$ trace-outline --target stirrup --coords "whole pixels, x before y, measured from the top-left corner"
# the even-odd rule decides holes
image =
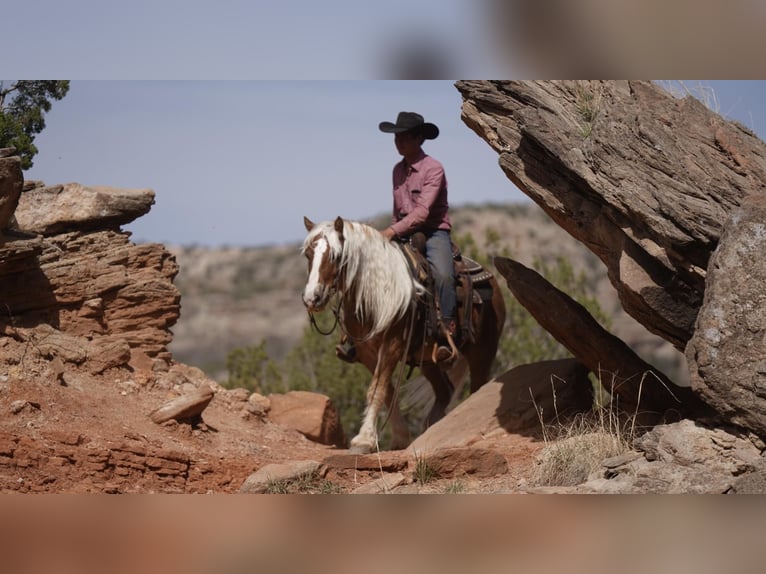
[[[451,334],[446,329],[445,331],[447,345],[439,343],[435,343],[432,355],[432,360],[435,364],[442,365],[449,365],[457,359],[458,351]]]

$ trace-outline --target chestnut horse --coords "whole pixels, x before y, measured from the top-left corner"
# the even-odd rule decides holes
[[[490,295],[473,306],[471,319],[473,336],[460,347],[457,360],[447,369],[432,362],[433,339],[412,335],[425,332],[424,326],[416,324],[416,307],[426,293],[425,288],[412,277],[409,264],[400,246],[385,239],[378,230],[368,225],[339,218],[317,224],[304,217],[304,223],[308,232],[301,249],[308,260],[308,278],[302,297],[309,314],[324,310],[336,292],[340,298],[337,314],[339,326],[355,345],[357,358],[372,374],[363,421],[358,433],[350,442],[351,451],[361,453],[378,449],[378,417],[384,404],[392,425],[392,449],[404,449],[410,442],[409,430],[399,408],[397,397],[398,385],[392,382],[400,362],[419,367],[433,389],[436,398],[425,424],[431,425],[444,416],[455,391],[453,381],[460,382],[469,368],[472,393],[487,382],[505,319],[505,309],[502,294],[494,277],[487,273]]]

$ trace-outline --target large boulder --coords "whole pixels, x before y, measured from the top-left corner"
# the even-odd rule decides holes
[[[407,450],[412,453],[433,452],[440,449],[466,447],[476,444],[487,437],[512,433],[538,435],[544,425],[559,417],[565,417],[590,410],[593,404],[593,391],[588,375],[588,369],[575,359],[562,359],[517,366],[488,382],[459,405],[445,417],[430,427],[412,442]]]
[[[686,349],[692,388],[727,421],[766,436],[766,288],[766,195],[756,194],[748,197],[727,221],[721,239],[708,267],[705,297],[697,320],[695,332]]]
[[[30,328],[46,324],[68,334],[90,338],[111,335],[121,335],[132,348],[139,349],[152,357],[171,358],[167,346],[172,340],[170,329],[180,316],[180,293],[171,281],[178,271],[174,258],[159,244],[132,244],[127,233],[118,231],[67,232],[40,239],[10,242],[0,247],[0,298],[4,303],[4,311],[0,316],[0,332],[9,328]]]
[[[273,422],[298,431],[309,439],[322,444],[341,446],[345,446],[345,437],[342,425],[337,410],[329,397],[323,394],[305,391],[290,391],[284,394],[272,394],[268,397],[270,402],[269,419]]]
[[[694,331],[695,319],[702,303],[708,259],[717,245],[727,216],[748,194],[766,191],[766,144],[741,125],[725,120],[691,96],[679,101],[651,82],[639,81],[580,82],[574,81],[460,81],[455,85],[463,96],[462,120],[499,153],[499,164],[508,177],[558,224],[592,250],[602,261],[626,311],[649,330],[683,351]]]
[[[574,489],[578,492],[605,493],[704,494],[719,494],[747,491],[748,485],[742,478],[747,476],[750,489],[762,476],[765,467],[762,452],[763,445],[723,429],[707,428],[687,419],[677,423],[658,426],[635,441],[635,452],[605,460],[600,469],[583,484]]]
[[[125,189],[102,186],[85,186],[78,183],[68,183],[61,185],[49,186],[39,185],[27,190],[22,194],[16,216],[19,228],[23,231],[50,235],[67,231],[117,228],[121,225],[128,223],[149,212],[154,202],[155,193],[150,189]]]

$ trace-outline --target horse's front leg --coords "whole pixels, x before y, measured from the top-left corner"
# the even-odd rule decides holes
[[[358,433],[350,442],[350,452],[357,454],[361,454],[373,452],[379,448],[377,427],[379,415],[384,404],[391,394],[391,377],[394,366],[391,362],[385,345],[381,345],[377,354],[377,361],[373,372],[373,376],[367,394],[367,403],[361,427]]]
[[[362,423],[358,433],[350,442],[350,451],[355,454],[364,454],[372,452],[378,449],[378,441],[377,422],[381,407],[385,394],[382,386],[387,383],[380,378],[378,368],[376,368],[367,393],[367,403],[364,414]]]

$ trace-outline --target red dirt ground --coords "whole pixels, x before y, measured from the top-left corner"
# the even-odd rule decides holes
[[[219,387],[197,427],[182,422],[154,423],[148,416],[155,408],[189,390],[190,383],[171,385],[160,375],[116,369],[94,376],[81,368],[68,367],[62,376],[58,376],[47,359],[26,357],[0,376],[0,492],[35,493],[236,493],[248,476],[266,464],[305,460],[323,461],[326,457],[348,451],[312,442],[296,431],[284,428],[245,410],[247,394],[241,391],[227,391]],[[493,478],[443,477],[423,485],[416,482],[410,465],[409,475],[415,485],[408,490],[423,493],[458,492],[462,493],[517,492],[532,471],[534,456],[542,444],[527,437],[507,435],[491,445],[505,454],[510,472]],[[380,472],[329,469],[313,492],[347,493],[380,476]]]

